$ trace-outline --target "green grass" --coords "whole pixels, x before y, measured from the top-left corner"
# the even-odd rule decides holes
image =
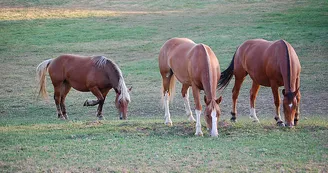
[[[230,124],[220,128],[220,138],[210,138],[207,134],[203,137],[193,137],[194,125],[178,119],[173,127],[168,127],[158,120],[139,119],[126,122],[117,121],[87,122],[69,122],[62,124],[41,124],[30,126],[21,126],[1,127],[1,140],[2,156],[7,161],[1,166],[8,171],[56,171],[119,171],[128,170],[133,172],[158,171],[179,172],[224,171],[233,170],[238,172],[243,171],[269,172],[279,170],[304,172],[311,171],[322,171],[326,169],[327,148],[326,144],[328,122],[322,122],[318,119],[308,120],[295,129],[280,128],[265,120],[260,126],[245,121],[232,125]]]
[[[151,0],[131,1],[97,1],[45,0],[41,1],[31,0],[2,0],[0,4],[0,158],[0,172],[189,172],[327,172],[328,134],[327,84],[328,48],[328,3],[324,1],[238,1],[213,0],[209,1],[155,1]],[[173,123],[172,127],[165,127],[163,118],[164,114],[160,101],[161,78],[158,69],[157,55],[166,40],[173,37],[187,37],[210,46],[218,57],[222,70],[228,66],[236,47],[247,39],[260,38],[271,40],[286,39],[295,49],[302,64],[301,81],[301,118],[299,126],[293,129],[276,127],[273,118],[274,111],[271,89],[262,87],[257,100],[257,113],[261,123],[255,125],[248,119],[250,78],[246,79],[241,91],[238,103],[239,121],[235,124],[230,124],[231,96],[232,82],[224,92],[223,97],[218,138],[211,138],[203,127],[204,137],[194,137],[195,127],[185,120],[183,102],[179,92],[182,85],[177,84],[176,97],[170,106]],[[36,98],[35,68],[43,60],[56,57],[65,53],[88,55],[104,55],[114,60],[121,68],[128,86],[133,86],[128,121],[119,121],[116,109],[113,103],[115,94],[111,91],[105,103],[103,112],[106,120],[101,122],[96,121],[95,112],[97,107],[82,107],[84,100],[94,98],[92,94],[71,90],[66,101],[70,121],[57,120],[54,102],[52,98],[53,89],[48,76],[47,87],[50,100],[46,102]],[[193,99],[189,98],[193,109]],[[206,124],[202,118],[202,125]]]

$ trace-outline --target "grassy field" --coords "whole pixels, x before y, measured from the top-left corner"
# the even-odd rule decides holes
[[[327,88],[328,62],[328,1],[264,1],[260,0],[230,1],[215,0],[205,1],[194,1],[184,0],[178,1],[140,0],[136,1],[62,0],[1,0],[0,8],[0,172],[240,172],[328,172],[328,92]],[[160,103],[161,80],[158,68],[157,57],[160,48],[166,40],[173,37],[188,37],[196,42],[209,45],[217,55],[222,70],[227,67],[237,46],[247,39],[262,38],[269,40],[284,39],[293,45],[300,59],[302,67],[301,78],[301,88],[302,96],[300,125],[293,129],[276,127],[273,119],[274,109],[271,89],[262,87],[257,98],[257,111],[261,124],[253,124],[248,118],[250,78],[245,79],[238,102],[239,121],[235,124],[229,123],[231,107],[231,93],[232,83],[222,94],[223,98],[218,138],[210,138],[207,133],[202,137],[194,137],[195,125],[187,122],[178,83],[176,97],[171,105],[172,127],[164,126],[164,111]],[[37,98],[37,86],[35,78],[35,68],[43,60],[56,57],[65,53],[88,55],[103,55],[114,60],[120,66],[128,86],[134,86],[131,95],[132,101],[129,107],[129,121],[120,121],[114,105],[114,91],[110,92],[106,100],[103,112],[106,120],[99,122],[95,118],[96,107],[82,107],[84,100],[94,98],[92,94],[71,90],[66,101],[70,121],[61,121],[57,119],[55,105],[52,99],[53,90],[49,77],[47,88],[50,100],[46,102]],[[202,118],[203,132],[207,131]]]

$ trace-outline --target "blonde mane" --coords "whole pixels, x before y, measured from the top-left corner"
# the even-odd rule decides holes
[[[118,96],[118,101],[122,100],[123,99],[125,101],[130,102],[130,96],[127,88],[121,71],[116,63],[115,63],[111,60],[103,56],[96,56],[91,60],[94,62],[95,66],[101,68],[105,68],[107,64],[108,65],[112,65],[110,66],[118,73],[119,79],[118,85],[116,88],[120,93],[119,98]]]

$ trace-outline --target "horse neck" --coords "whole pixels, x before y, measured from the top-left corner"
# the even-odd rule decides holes
[[[284,86],[286,93],[295,91],[297,86],[296,85],[297,75],[298,77],[297,70],[298,72],[297,66],[296,64],[294,55],[292,54],[293,50],[290,50],[290,45],[283,40],[280,41],[283,43],[285,50],[285,52],[283,56],[282,55],[283,59],[279,62],[283,62],[280,65],[281,72],[283,75]]]
[[[126,101],[130,101],[130,98],[127,87],[126,86],[122,73],[115,64],[115,69],[113,68],[111,68],[110,72],[107,73],[112,74],[116,74],[116,76],[112,76],[112,78],[111,80],[113,81],[112,85],[115,91],[120,94],[118,100],[124,99]],[[116,72],[113,72],[114,71]]]
[[[206,64],[204,67],[204,74],[202,74],[202,84],[207,98],[210,99],[215,99],[216,97],[217,78],[218,78],[217,74],[217,70],[213,65],[211,61],[211,58],[215,58],[216,60],[216,57],[211,57],[210,54],[214,54],[208,46],[209,50],[207,50],[206,46],[202,44],[199,45],[204,49],[204,51],[206,58],[204,58],[204,64]]]

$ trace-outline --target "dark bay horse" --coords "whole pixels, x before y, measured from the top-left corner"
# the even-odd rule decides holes
[[[54,89],[54,98],[58,114],[58,118],[64,119],[68,119],[68,118],[65,106],[65,100],[66,96],[72,87],[78,91],[87,92],[92,92],[97,98],[97,100],[86,100],[83,106],[93,106],[98,105],[97,116],[99,119],[103,119],[102,108],[106,97],[110,89],[114,88],[116,95],[115,104],[120,114],[120,119],[127,119],[127,109],[130,98],[129,91],[132,89],[127,89],[123,77],[122,73],[118,66],[111,60],[103,56],[85,57],[74,55],[62,55],[54,59],[48,59],[39,64],[36,70],[37,72],[37,77],[39,81],[39,95],[41,95],[45,98],[47,97],[46,84],[46,73],[49,73]]]
[[[280,98],[278,90],[279,86],[284,86],[282,92],[284,97],[283,100],[283,107],[286,125],[290,127],[297,125],[299,118],[299,109],[301,96],[300,91],[300,78],[301,66],[297,55],[293,47],[287,42],[283,40],[273,41],[268,41],[261,39],[253,39],[245,42],[237,49],[231,62],[229,67],[221,74],[221,78],[218,85],[218,88],[226,87],[234,74],[235,78],[235,83],[232,91],[233,93],[232,97],[233,103],[231,112],[232,116],[231,120],[235,122],[237,112],[236,107],[238,95],[242,84],[247,74],[249,74],[253,82],[250,92],[250,115],[255,121],[259,122],[255,110],[255,100],[259,90],[260,86],[271,87],[274,98],[274,102],[276,110],[275,119],[278,125],[283,126],[285,125],[281,119],[280,114]]]
[[[173,38],[165,42],[160,51],[159,56],[159,67],[162,78],[162,92],[164,97],[165,119],[165,124],[172,125],[169,109],[169,98],[173,96],[175,86],[176,78],[182,83],[182,89],[181,91],[184,101],[186,113],[190,121],[195,121],[190,108],[189,97],[189,88],[191,85],[193,96],[194,96],[196,117],[196,135],[202,136],[203,134],[201,127],[200,117],[202,109],[202,106],[200,100],[200,90],[204,90],[205,95],[204,100],[206,104],[205,117],[208,129],[210,129],[210,135],[214,137],[218,136],[217,122],[221,112],[219,107],[222,97],[216,99],[216,92],[217,84],[220,78],[220,72],[219,63],[216,56],[209,46],[202,44],[195,44],[192,40],[185,38]]]

